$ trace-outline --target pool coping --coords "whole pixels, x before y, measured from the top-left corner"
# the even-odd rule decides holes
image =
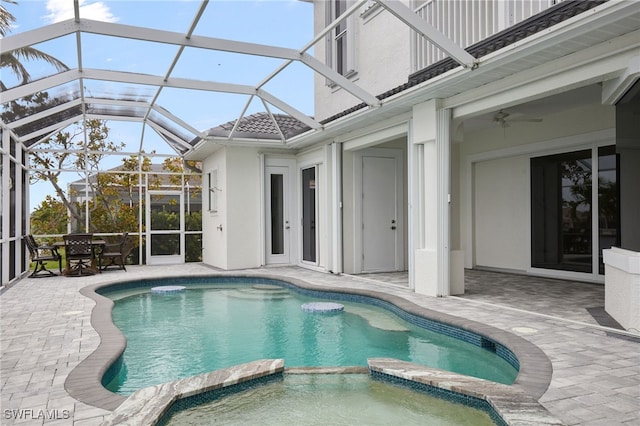
[[[305,290],[370,297],[389,303],[410,314],[447,324],[488,338],[506,347],[515,355],[519,362],[519,371],[514,384],[508,387],[537,401],[546,391],[550,383],[553,371],[551,362],[539,347],[519,336],[482,323],[458,317],[419,306],[404,298],[390,294],[371,290],[315,285],[298,278],[278,276],[264,273],[252,274],[202,273],[188,278],[258,278],[274,280],[288,283]],[[117,362],[126,347],[126,340],[123,334],[112,322],[111,313],[114,304],[112,300],[97,293],[99,289],[105,288],[118,284],[156,282],[163,278],[150,278],[144,279],[120,280],[91,285],[80,289],[81,294],[91,299],[96,303],[91,314],[91,324],[101,338],[97,348],[71,371],[65,382],[65,388],[72,397],[82,402],[111,411],[115,410],[128,399],[109,391],[102,386],[102,379],[111,365]]]
[[[368,374],[378,380],[409,386],[415,390],[425,392],[440,398],[449,399],[451,394],[460,395],[470,400],[477,409],[485,410],[498,424],[517,425],[562,425],[563,423],[552,415],[534,399],[521,391],[509,386],[390,358],[369,358],[368,367],[304,368],[284,369],[284,359],[271,359],[259,360],[230,367],[141,389],[131,395],[105,419],[101,426],[112,426],[125,424],[146,425],[163,424],[171,415],[174,404],[181,400],[186,400],[189,406],[196,406],[224,394],[218,394],[214,392],[229,389],[229,393],[241,392],[246,384],[255,386],[269,383],[269,377],[275,380],[283,378],[285,374]],[[234,389],[234,384],[240,387]]]

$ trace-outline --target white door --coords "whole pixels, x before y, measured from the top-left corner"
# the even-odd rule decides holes
[[[181,191],[148,191],[146,198],[147,205],[146,214],[147,231],[146,236],[146,264],[151,265],[184,263],[184,220],[183,195]]]
[[[287,264],[291,263],[290,255],[291,249],[291,228],[289,182],[289,168],[284,166],[265,166],[266,176],[265,183],[266,215],[265,220],[266,236],[265,240],[266,244],[266,264]]]
[[[402,187],[401,158],[397,152],[387,156],[379,155],[362,155],[362,206],[361,211],[362,231],[362,272],[398,271],[403,269],[403,221],[401,216],[402,202]]]

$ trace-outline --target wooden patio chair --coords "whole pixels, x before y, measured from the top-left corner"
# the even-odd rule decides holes
[[[126,271],[126,267],[125,265],[127,257],[133,248],[133,244],[128,237],[128,232],[124,232],[117,243],[109,244],[105,244],[99,256],[99,264],[100,270],[104,270],[110,266],[115,266]]]
[[[79,233],[73,234],[63,235],[65,246],[67,269],[66,274],[70,276],[74,276],[92,275],[96,273],[94,266],[95,256],[94,246],[92,242],[93,237],[93,233]]]
[[[26,245],[29,251],[32,262],[35,262],[35,267],[33,272],[28,276],[31,278],[50,276],[56,276],[59,275],[47,269],[45,263],[49,261],[57,261],[59,265],[59,270],[62,274],[62,257],[58,252],[56,247],[45,245],[39,245],[36,241],[32,234],[23,237]]]

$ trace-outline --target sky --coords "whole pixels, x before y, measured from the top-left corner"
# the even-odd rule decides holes
[[[313,38],[313,4],[298,0],[211,0],[194,31],[196,35],[300,49]],[[128,25],[147,27],[181,33],[187,32],[201,3],[195,0],[80,0],[80,15],[85,18]],[[179,47],[125,39],[112,38],[82,33],[82,68],[106,69],[165,76]],[[283,60],[186,48],[170,76],[193,79],[255,86],[280,65]],[[249,98],[241,95],[164,88],[155,102],[196,129],[202,131],[236,119],[242,112]],[[73,18],[73,0],[17,0],[17,4],[0,0],[5,8],[16,17],[16,23],[9,36],[68,19]],[[313,115],[313,72],[300,64],[294,63],[266,85],[264,89],[307,115]],[[175,153],[147,126],[143,133],[140,123],[109,121],[110,140],[126,143],[125,151],[137,151],[143,134],[143,149],[169,154]],[[84,85],[89,96],[114,96],[125,91],[146,100],[151,100],[155,94],[155,88],[140,85],[104,83],[96,80],[84,80]],[[33,46],[55,57],[71,68],[78,68],[75,34],[37,44]],[[42,61],[29,61],[27,66],[34,80],[54,74],[56,70]],[[44,198],[44,192],[51,192],[49,186],[32,188],[31,207],[35,208]],[[254,99],[245,115],[266,110],[261,101]],[[1,79],[10,87],[18,83],[4,68]],[[116,156],[107,167],[114,167],[121,162]],[[271,112],[278,113],[278,109],[269,105]],[[71,90],[68,87],[59,87],[59,91]]]

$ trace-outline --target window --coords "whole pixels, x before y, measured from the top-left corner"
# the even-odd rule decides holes
[[[586,150],[534,158],[531,159],[531,233],[532,237],[531,258],[532,267],[588,273],[605,273],[601,251],[619,243],[619,221],[617,171],[617,157],[613,146],[591,150]],[[596,255],[599,260],[594,271],[594,259]],[[596,197],[591,194],[597,190]],[[594,184],[593,178],[598,179]]]
[[[217,192],[219,191],[218,184],[218,170],[216,169],[208,173],[209,200],[208,203],[208,210],[211,212],[218,212],[218,207]]]
[[[335,71],[344,76],[349,77],[356,73],[355,66],[354,44],[355,44],[353,25],[353,17],[349,16],[338,24],[327,36],[327,64],[332,67]],[[345,13],[349,6],[349,2],[345,0],[330,0],[327,4],[327,25],[329,25]]]

